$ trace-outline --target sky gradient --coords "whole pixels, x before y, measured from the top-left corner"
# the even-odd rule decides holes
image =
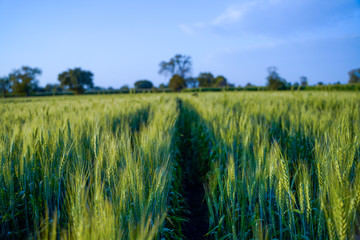
[[[193,76],[197,76],[200,72],[208,72],[226,77],[230,83],[243,86],[249,82],[256,85],[266,85],[267,67],[276,65],[280,76],[293,83],[299,80],[300,76],[306,76],[310,84],[322,83],[348,82],[348,71],[360,67],[360,0],[283,0],[207,1],[203,0],[165,1],[119,1],[65,0],[61,1],[17,0],[0,0],[0,76],[4,76],[23,65],[40,68],[43,72],[39,78],[41,87],[51,83],[57,83],[57,74],[70,68],[78,67],[94,72],[94,84],[97,86],[118,88],[126,84],[130,86],[139,79],[149,79],[157,86],[161,83],[167,83],[169,78],[158,74],[160,61],[168,60],[176,54],[191,55],[193,63]]]

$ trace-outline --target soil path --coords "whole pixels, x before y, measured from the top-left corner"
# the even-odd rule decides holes
[[[198,153],[202,150],[199,147],[205,145],[196,141],[200,140],[195,136],[196,132],[191,124],[198,119],[194,119],[194,115],[185,110],[181,101],[178,102],[180,110],[180,117],[181,119],[179,124],[180,144],[179,148],[182,160],[181,163],[183,171],[182,179],[183,189],[184,190],[183,195],[186,205],[187,212],[185,214],[186,222],[184,223],[182,232],[188,240],[206,239],[205,235],[208,231],[209,224],[208,223],[208,215],[205,197],[205,192],[201,177],[205,174],[201,166],[205,165],[199,161],[204,161]]]

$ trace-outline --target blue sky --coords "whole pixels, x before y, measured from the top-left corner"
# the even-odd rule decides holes
[[[299,81],[299,76],[306,76],[312,85],[318,82],[333,83],[338,81],[345,83],[348,79],[348,71],[360,67],[360,0],[281,0],[207,1],[203,0],[163,1],[122,1],[64,0],[60,1],[20,0],[0,0],[0,76],[6,75],[14,69],[24,65],[41,68],[43,73],[39,78],[42,87],[47,83],[56,83],[58,74],[69,68],[79,67],[94,72],[94,83],[98,86],[118,88],[125,84],[132,86],[135,81],[141,79],[150,79],[155,85],[168,82],[168,78],[158,74],[160,61],[169,59],[178,53],[192,56],[194,77],[201,72],[211,72],[215,75],[223,75],[234,85],[244,85],[249,82],[258,85],[266,84],[267,67],[276,66],[281,77],[291,82]]]

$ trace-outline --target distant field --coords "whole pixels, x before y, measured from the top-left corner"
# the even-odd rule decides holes
[[[0,100],[0,239],[221,239],[355,239],[360,233],[360,94],[356,92],[220,92],[216,93],[146,94],[13,98]]]

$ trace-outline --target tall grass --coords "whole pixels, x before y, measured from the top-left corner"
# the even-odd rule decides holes
[[[286,93],[254,93],[232,94],[210,94],[184,98],[194,107],[207,129],[212,140],[211,151],[216,152],[210,160],[211,166],[206,187],[210,226],[208,235],[216,239],[273,239],[299,239],[303,238],[318,239],[355,239],[358,234],[359,224],[359,204],[360,152],[359,148],[360,126],[360,96],[355,93]]]
[[[207,237],[215,239],[356,239],[359,234],[360,174],[360,95],[356,93],[266,92],[256,93],[235,92],[166,95],[143,95],[80,97],[26,98],[0,100],[0,239],[182,239],[185,231],[188,237],[193,230],[183,231],[184,211],[196,212],[186,206],[198,206],[202,203],[186,204],[181,197],[192,193],[183,193],[182,181],[204,182],[207,214],[202,210],[195,213],[201,217],[208,217],[208,229]]]
[[[32,99],[28,102],[17,101],[11,102],[3,102],[0,106],[1,117],[0,146],[1,159],[0,188],[1,238],[32,238],[101,239],[154,239],[166,236],[171,236],[172,232],[163,224],[170,204],[169,191],[176,191],[174,184],[174,165],[171,144],[175,129],[177,114],[176,103],[174,99],[155,96],[148,98],[127,96],[126,98],[114,97],[89,98],[85,97],[50,98],[43,100]]]

